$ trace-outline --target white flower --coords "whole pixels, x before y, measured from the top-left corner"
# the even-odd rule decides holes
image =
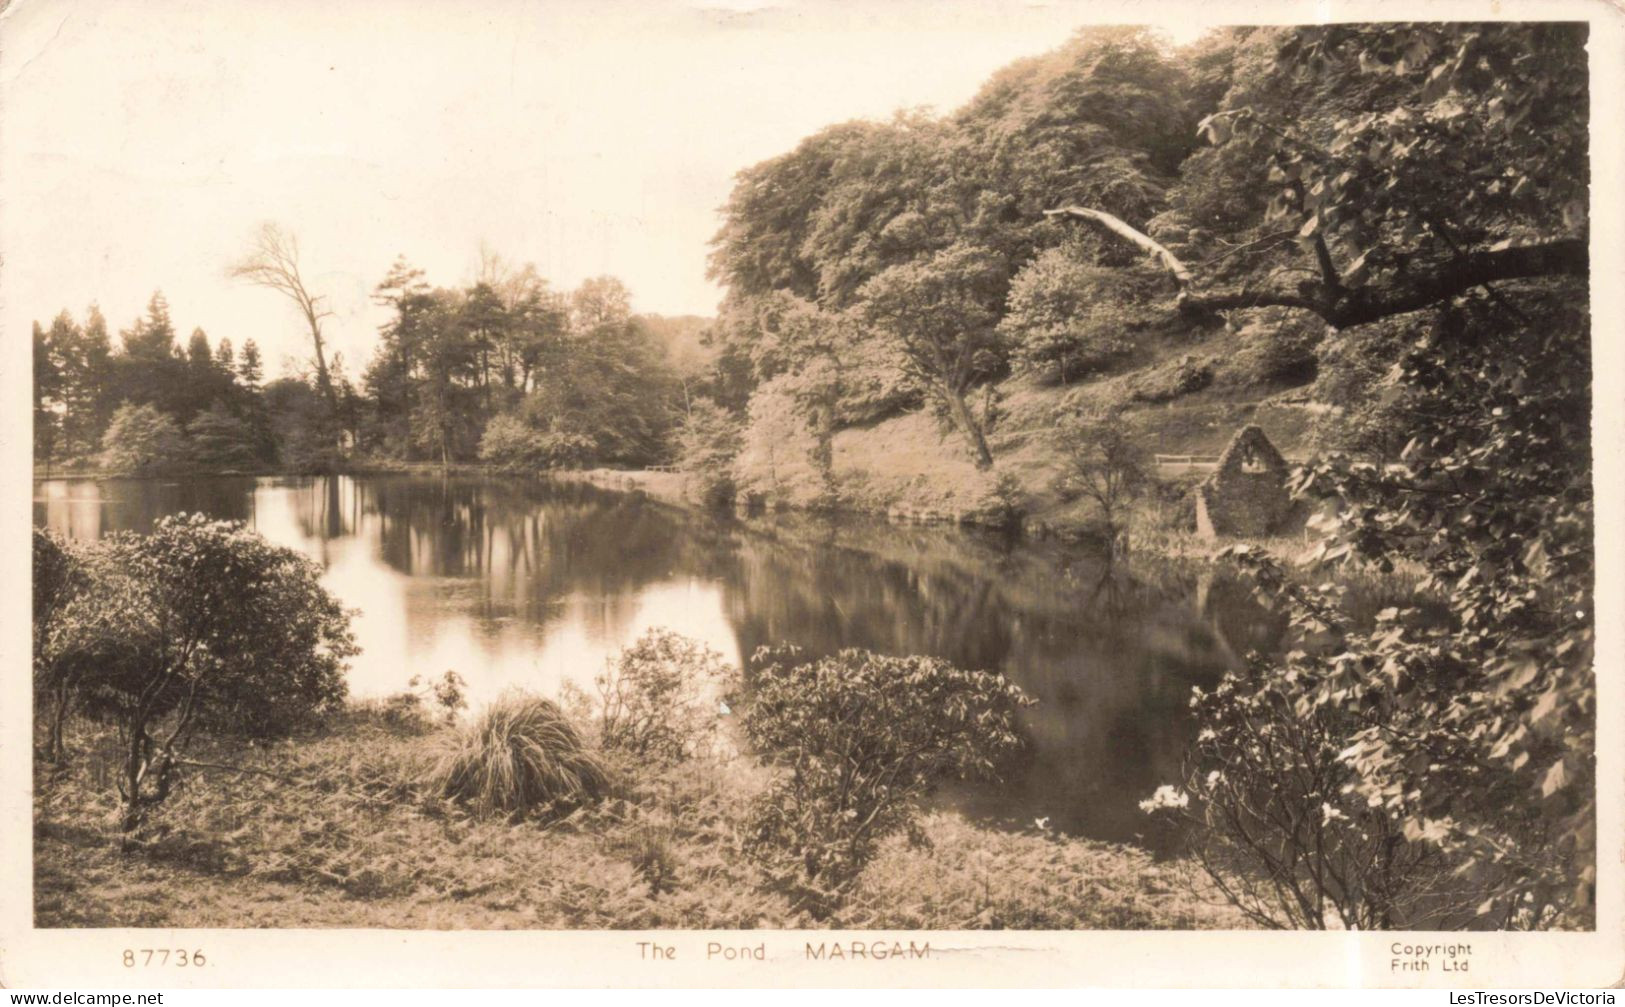
[[[1211,728],[1204,728],[1198,733],[1197,742],[1205,742],[1215,740],[1217,736],[1216,732]]]
[[[1345,814],[1338,809],[1328,803],[1323,802],[1322,806],[1323,824],[1327,824],[1333,821],[1348,818]]]
[[[1142,812],[1151,813],[1164,809],[1182,809],[1187,807],[1189,803],[1189,796],[1173,786],[1165,784],[1159,787],[1149,799],[1138,803]]]
[[[1216,787],[1218,783],[1222,781],[1223,777],[1221,772],[1217,770],[1213,770],[1207,776],[1205,782],[1206,787],[1211,790]]]

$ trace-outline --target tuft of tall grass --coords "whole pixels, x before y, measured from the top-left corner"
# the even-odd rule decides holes
[[[538,696],[512,690],[496,699],[456,733],[449,749],[428,772],[429,787],[442,797],[467,806],[479,817],[535,815],[549,818],[599,800],[607,791],[611,782],[605,764],[586,744],[556,703]]]

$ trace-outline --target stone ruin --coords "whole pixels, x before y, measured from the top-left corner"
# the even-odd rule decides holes
[[[1248,425],[1239,430],[1220,457],[1215,471],[1197,487],[1195,501],[1197,534],[1210,540],[1216,536],[1257,537],[1271,534],[1285,523],[1292,510],[1292,501],[1285,484],[1291,467],[1258,426]]]

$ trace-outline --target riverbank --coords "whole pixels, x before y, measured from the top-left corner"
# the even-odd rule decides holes
[[[488,466],[477,463],[455,463],[448,467],[435,463],[402,461],[391,459],[357,458],[336,469],[312,469],[307,467],[266,465],[243,468],[213,468],[193,466],[172,466],[146,471],[130,471],[97,466],[48,466],[36,463],[32,474],[34,480],[65,479],[214,478],[309,477],[331,475],[483,475],[495,472]]]
[[[991,501],[970,509],[900,503],[872,496],[839,497],[833,508],[780,497],[739,506],[743,512],[846,513],[882,519],[892,524],[976,528],[1019,533],[1032,540],[1105,544],[1092,514],[1085,505],[1060,503],[1041,493],[1027,494],[1016,488],[1009,499]],[[459,463],[443,469],[439,464],[378,459],[359,459],[339,472],[314,472],[291,468],[168,472],[156,478],[295,478],[327,475],[366,476],[465,476],[553,480],[584,483],[616,492],[641,494],[660,503],[692,511],[708,509],[689,493],[687,474],[670,470],[566,469],[524,474],[475,463]],[[1188,500],[1197,480],[1188,476],[1156,482],[1154,490],[1127,504],[1124,516],[1124,539],[1129,553],[1163,559],[1205,561],[1225,546],[1241,540],[1204,540],[1186,525],[1193,523],[1194,505]],[[34,480],[152,478],[156,476],[94,468],[47,471],[36,465]],[[1301,533],[1286,533],[1263,540],[1247,540],[1288,558],[1301,553],[1309,544]],[[948,470],[941,493],[954,496],[948,484],[966,474]],[[989,478],[973,472],[968,478]]]
[[[851,900],[831,919],[819,921],[794,912],[742,852],[741,831],[750,799],[766,779],[749,760],[697,761],[663,767],[616,765],[610,798],[552,824],[475,820],[455,807],[423,795],[413,781],[445,740],[443,728],[391,714],[384,704],[357,704],[315,734],[271,744],[213,742],[190,757],[217,767],[191,770],[183,788],[155,813],[146,843],[121,854],[112,827],[116,808],[111,737],[82,727],[72,734],[76,757],[62,770],[35,768],[35,925],[39,927],[363,927],[449,929],[585,928],[1088,929],[1236,928],[1247,925],[1184,861],[1158,862],[1138,849],[1058,836],[1031,826],[1016,832],[980,825],[945,811],[925,815],[918,846],[897,837],[871,862]]]
[[[1226,546],[1246,541],[1289,559],[1301,554],[1311,543],[1302,532],[1290,532],[1259,539],[1207,539],[1184,527],[1179,514],[1181,496],[1194,492],[1195,479],[1160,481],[1155,491],[1129,503],[1124,516],[1127,553],[1169,560],[1205,562]],[[982,528],[1000,531],[1017,531],[1026,538],[1076,543],[1100,540],[1099,529],[1086,508],[1049,506],[1039,514],[1022,515],[1012,523],[987,519],[977,513],[964,514],[890,506],[866,506],[861,502],[840,502],[834,511],[882,519],[894,524]],[[591,469],[553,472],[548,477],[585,483],[618,492],[639,493],[667,505],[693,510],[703,507],[688,492],[684,473],[646,470]],[[789,512],[807,512],[815,509],[797,506],[781,500],[771,509]]]

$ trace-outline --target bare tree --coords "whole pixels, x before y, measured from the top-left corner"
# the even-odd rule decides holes
[[[262,224],[247,255],[227,269],[230,277],[279,292],[293,301],[308,325],[312,340],[319,389],[332,413],[337,415],[337,398],[327,363],[321,321],[334,313],[321,306],[325,298],[310,293],[300,273],[297,236],[285,231],[273,221]]]

